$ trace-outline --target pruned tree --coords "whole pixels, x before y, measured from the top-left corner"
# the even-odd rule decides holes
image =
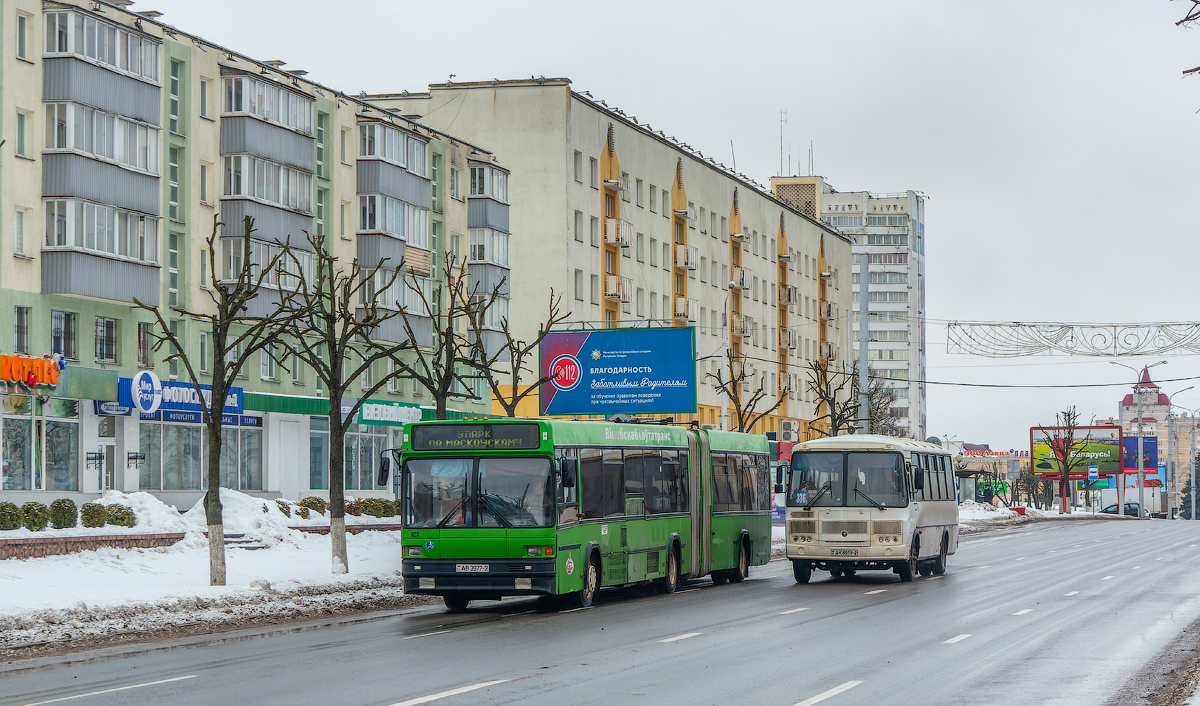
[[[733,428],[739,431],[749,432],[757,423],[780,407],[786,397],[776,393],[774,403],[769,402],[773,392],[767,389],[766,380],[768,376],[753,371],[746,356],[737,356],[732,348],[727,348],[724,361],[715,373],[706,372],[705,379],[711,382],[718,393],[727,397],[733,413]]]
[[[411,272],[406,276],[407,304],[398,311],[407,339],[416,343],[408,357],[391,357],[396,369],[394,377],[411,380],[432,397],[437,419],[446,419],[449,399],[481,399],[471,390],[476,380],[485,379],[486,361],[479,357],[480,351],[472,340],[472,319],[485,316],[501,295],[503,280],[488,290],[470,284],[465,260],[458,261],[447,251],[441,267],[442,280],[446,283],[443,297],[435,297],[425,283],[434,281]]]
[[[290,291],[297,275],[288,264],[294,262],[289,242],[276,239],[269,248],[252,248],[253,219],[247,216],[243,222],[243,233],[239,239],[219,237],[223,223],[216,219],[207,241],[208,297],[212,306],[201,308],[172,307],[171,311],[181,318],[168,320],[161,307],[134,300],[136,307],[153,314],[156,324],[152,351],[167,350],[162,362],[181,364],[200,402],[203,423],[207,433],[207,490],[204,499],[209,548],[211,585],[226,585],[226,575],[222,506],[220,498],[222,446],[222,413],[226,399],[237,378],[252,356],[262,352],[275,357],[274,345],[283,334],[287,320],[299,310],[290,301],[295,293]],[[212,374],[202,373],[197,367],[194,355],[181,340],[177,325],[182,318],[202,324],[209,334],[211,354],[207,361]],[[225,261],[227,268],[222,272],[217,255],[224,239],[233,250]],[[205,395],[201,385],[201,374],[210,380],[211,394]],[[266,253],[266,262],[255,262],[252,252]]]
[[[1077,440],[1075,431],[1079,424],[1079,414],[1074,406],[1056,414],[1056,426],[1049,428],[1043,428],[1042,433],[1051,451],[1050,461],[1058,467],[1061,501],[1060,514],[1070,514],[1071,508],[1070,474],[1081,468],[1086,468],[1090,461],[1082,455],[1091,437]]]
[[[868,394],[869,416],[869,433],[895,437],[904,437],[908,435],[908,431],[899,423],[899,419],[892,410],[894,405],[898,398],[895,390],[885,378],[880,377],[875,374],[876,370],[868,365]],[[852,365],[852,374],[853,378],[851,390],[858,390],[858,360]]]
[[[836,436],[843,433],[852,433],[858,414],[855,380],[854,376],[843,368],[839,370],[834,370],[830,360],[817,359],[809,362],[808,371],[807,386],[817,400],[817,415],[808,423],[809,431],[822,436]],[[825,426],[819,425],[824,420]]]
[[[503,343],[490,352],[486,348],[485,316],[477,315],[470,318],[475,348],[474,358],[477,362],[476,368],[488,383],[494,401],[501,405],[508,417],[516,416],[516,411],[522,401],[539,390],[541,385],[549,381],[553,376],[542,376],[522,388],[521,381],[523,374],[533,373],[528,361],[536,361],[541,343],[554,327],[571,316],[571,311],[563,312],[561,308],[562,297],[550,289],[547,315],[535,338],[529,342],[514,337],[508,316],[502,317],[499,323],[499,332],[503,337]]]
[[[312,255],[312,275],[303,274],[289,314],[286,345],[294,358],[310,367],[326,392],[330,431],[329,479],[330,529],[333,574],[345,573],[349,570],[345,526],[345,439],[348,428],[354,424],[364,401],[384,387],[392,377],[388,375],[369,376],[359,395],[354,395],[354,384],[385,361],[390,361],[401,352],[413,347],[411,337],[399,342],[384,342],[376,338],[382,327],[400,315],[395,292],[402,283],[403,261],[390,270],[386,259],[371,266],[363,266],[356,258],[347,264],[333,253],[325,236],[306,234]],[[358,397],[353,404],[343,408],[344,399]],[[303,273],[304,269],[297,260],[296,269]]]

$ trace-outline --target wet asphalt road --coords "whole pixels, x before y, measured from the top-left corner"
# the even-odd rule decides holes
[[[866,572],[846,581],[815,571],[810,585],[795,585],[787,561],[754,568],[750,579],[737,586],[694,581],[672,596],[659,596],[641,589],[606,592],[595,608],[547,612],[533,599],[475,603],[466,613],[448,614],[438,605],[307,630],[126,647],[63,659],[19,662],[0,667],[0,704],[144,704],[212,705],[327,703],[350,706],[499,704],[750,703],[769,705],[940,704],[1101,704],[1200,614],[1200,523],[1112,520],[1043,522],[964,538],[945,575],[902,584],[892,573]]]

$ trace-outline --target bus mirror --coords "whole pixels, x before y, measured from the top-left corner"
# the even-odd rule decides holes
[[[391,460],[385,453],[381,458],[380,468],[377,480],[377,486],[386,486],[389,478],[391,467]]]
[[[561,486],[565,488],[574,488],[576,484],[577,460],[573,459],[562,459],[559,464],[561,480]]]
[[[785,492],[784,484],[780,483],[775,483],[773,491],[776,494],[781,494]]]
[[[776,468],[775,483],[778,486],[782,486],[784,482],[784,470],[783,466],[779,466]],[[776,490],[777,493],[784,492],[781,490]]]
[[[923,479],[924,474],[920,468],[910,466],[910,470],[912,473],[914,490],[919,491],[923,490],[924,482],[923,484],[924,477]]]

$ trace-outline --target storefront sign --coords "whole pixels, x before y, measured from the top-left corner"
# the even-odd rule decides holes
[[[105,402],[94,400],[95,413],[99,416],[125,416],[130,415],[132,411],[132,407],[123,406],[115,402]]]
[[[58,385],[59,369],[55,362],[47,358],[38,358],[16,355],[0,355],[0,381],[10,384],[21,384],[31,389],[38,386],[50,387]]]
[[[142,370],[132,378],[119,378],[118,383],[118,403],[123,406],[128,406],[136,409],[143,414],[152,414],[159,409],[167,410],[200,412],[204,408],[209,406],[211,401],[211,385],[200,385],[203,402],[203,407],[192,383],[176,381],[160,381],[152,371]],[[227,395],[222,413],[241,415],[243,411],[243,388],[231,387]]]
[[[422,417],[422,411],[420,407],[415,405],[403,405],[399,403],[376,403],[364,401],[359,410],[358,419],[358,424],[397,426],[419,421]]]

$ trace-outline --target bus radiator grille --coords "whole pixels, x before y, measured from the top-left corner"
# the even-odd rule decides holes
[[[882,535],[900,535],[902,532],[902,522],[898,520],[887,520],[885,521],[873,521],[872,526],[873,534]]]
[[[816,520],[791,520],[788,524],[788,534],[816,534]]]
[[[868,533],[868,522],[855,520],[831,520],[821,522],[821,534],[832,535],[840,535],[843,531],[851,535],[856,534],[860,534],[864,535]]]

